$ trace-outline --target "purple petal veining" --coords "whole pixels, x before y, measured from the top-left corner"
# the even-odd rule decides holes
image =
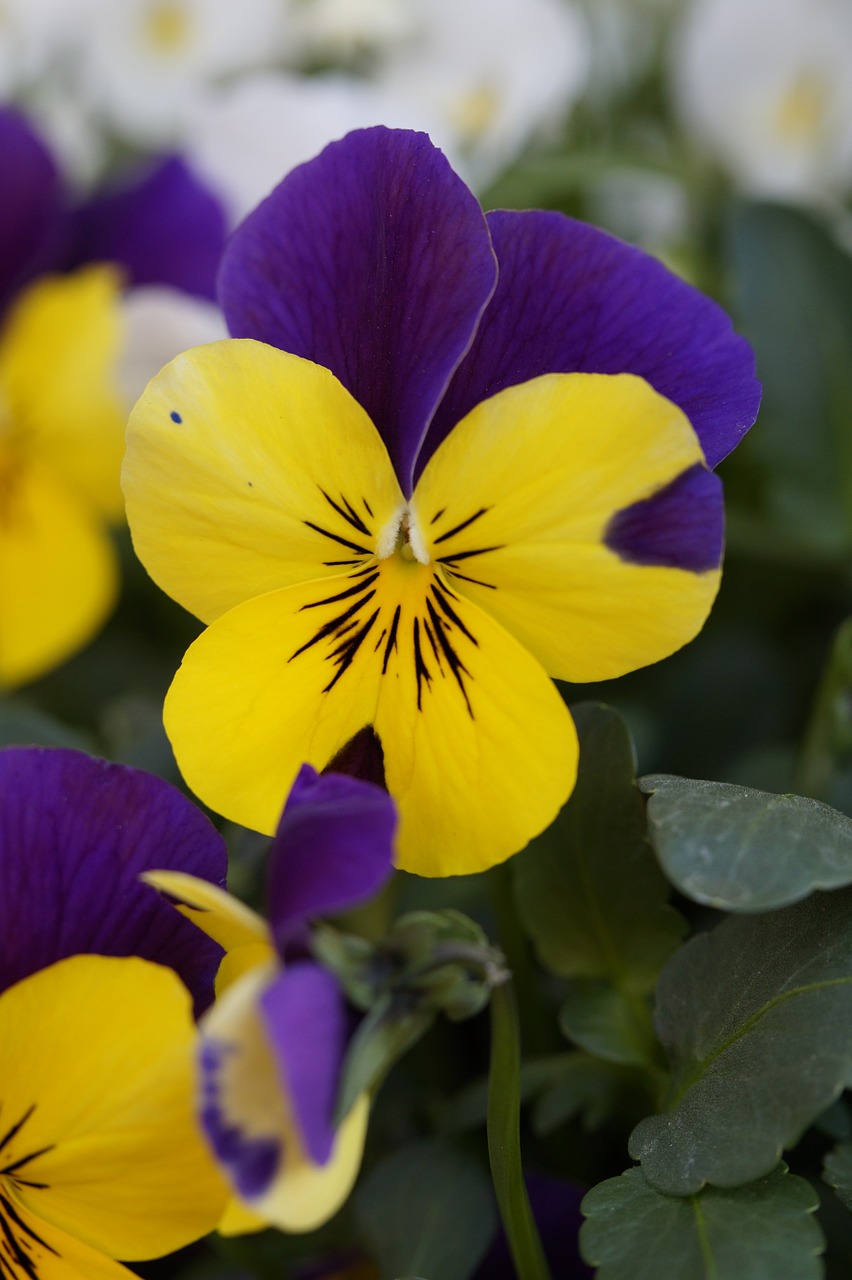
[[[226,845],[205,816],[171,784],[139,770],[99,760],[69,749],[10,748],[0,751],[0,990],[62,958],[83,952],[117,956],[136,955],[175,968],[194,995],[198,1008],[209,1004],[221,949],[181,916],[161,895],[138,879],[146,869],[176,869],[225,886]]]

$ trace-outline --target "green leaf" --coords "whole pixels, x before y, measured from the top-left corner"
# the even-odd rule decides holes
[[[411,1006],[409,1001],[385,994],[360,1022],[350,1042],[343,1064],[334,1122],[339,1123],[348,1113],[360,1093],[377,1089],[387,1072],[425,1033],[433,1023],[435,1016],[434,1012]]]
[[[834,1189],[836,1194],[847,1209],[852,1210],[852,1142],[840,1143],[825,1157],[823,1175],[825,1181]]]
[[[681,918],[666,902],[670,890],[647,843],[644,804],[636,786],[632,745],[627,727],[615,711],[598,704],[586,703],[571,707],[580,738],[580,766],[576,789],[551,828],[512,861],[519,914],[544,966],[561,976],[606,979],[628,992],[643,995],[652,990],[661,966],[680,940],[684,927]]]
[[[487,1249],[497,1226],[489,1178],[478,1162],[460,1150],[441,1140],[426,1140],[404,1146],[374,1167],[355,1192],[353,1206],[358,1223],[378,1264],[382,1280],[393,1280],[400,1276],[434,1275],[443,1280],[467,1280]]]
[[[649,798],[647,810],[650,838],[667,876],[683,894],[698,902],[732,911],[753,912],[770,910],[800,900],[814,890],[836,888],[852,883],[852,820],[819,801],[792,795],[776,795],[727,783],[699,781],[663,775],[641,778],[639,785]]]
[[[96,748],[91,738],[81,731],[70,728],[43,712],[12,699],[0,699],[0,748],[17,745],[71,748],[95,754]]]
[[[820,1203],[812,1187],[803,1179],[790,1175],[782,1166],[767,1177],[734,1190],[707,1189],[699,1195],[677,1199],[657,1193],[637,1168],[597,1185],[587,1194],[581,1207],[588,1219],[580,1231],[580,1246],[585,1260],[599,1267],[595,1280],[740,1280],[818,1280],[824,1274],[819,1257],[825,1245],[820,1227],[811,1215]]]
[[[583,1128],[591,1133],[616,1116],[627,1124],[633,1124],[655,1104],[647,1074],[632,1067],[603,1060],[581,1051],[564,1055],[560,1069],[540,1090],[532,1109],[532,1127],[536,1134],[546,1137],[575,1117],[579,1117]]]
[[[491,1050],[488,1099],[487,1132],[492,1178],[502,1221],[519,1280],[550,1280],[550,1273],[530,1207],[524,1176],[520,1148],[520,1051],[518,1021],[513,989],[507,984],[494,990],[491,1003]]]
[[[570,985],[568,995],[560,1010],[559,1023],[564,1034],[582,1048],[593,1054],[616,1063],[643,1065],[654,1062],[657,1045],[648,1004],[643,998],[629,997],[607,982],[591,979],[575,979]]]
[[[766,513],[778,530],[781,551],[797,544],[819,554],[842,555],[849,545],[852,511],[852,440],[848,428],[852,410],[852,261],[817,220],[802,211],[765,205],[741,206],[732,219],[730,241],[733,277],[738,283],[738,309],[745,332],[754,345],[763,383],[762,430],[755,431],[745,444],[743,458],[759,461],[767,476]]]
[[[731,1187],[763,1176],[852,1080],[852,890],[816,895],[797,905],[765,915],[731,917],[713,931],[694,938],[669,962],[658,987],[657,1030],[673,1064],[674,1086],[669,1111],[640,1121],[630,1140],[630,1154],[641,1161],[647,1178],[660,1190],[677,1196],[697,1192],[705,1182]]]

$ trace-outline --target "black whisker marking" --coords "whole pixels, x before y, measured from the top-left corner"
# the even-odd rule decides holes
[[[27,1155],[0,1169],[0,1176],[14,1173],[18,1169],[22,1168],[36,1158],[53,1150],[56,1144],[50,1144]]]
[[[306,520],[302,522],[310,528],[327,538],[351,550],[364,555],[370,555],[369,548],[364,547],[327,530],[311,521]]]
[[[369,537],[370,531],[345,498],[340,498],[344,505],[342,506],[335,502],[325,490],[318,486],[323,496],[332,508],[348,523],[360,533]]]
[[[331,681],[324,687],[323,692],[327,693],[332,689],[351,664],[357,651],[374,624],[381,611],[377,608],[366,621],[361,629],[336,650],[332,656],[337,660],[338,669]]]
[[[489,589],[496,590],[495,584],[492,584],[479,579],[474,578],[464,574],[455,569],[451,569],[454,578],[458,578],[467,582],[484,587]]]
[[[382,666],[382,675],[386,674],[391,653],[397,648],[397,634],[401,612],[401,606],[397,604],[392,620],[389,634],[384,654]]]
[[[328,561],[322,562],[324,566],[329,567],[345,566],[360,565],[362,561],[358,558],[352,558],[354,559]]]
[[[432,677],[430,672],[423,659],[421,648],[419,632],[419,620],[415,615],[413,626],[413,637],[416,679],[417,683],[417,709],[422,711],[422,693],[423,681],[425,680],[427,689],[431,685]]]
[[[369,516],[373,518],[373,512],[366,498],[362,498],[363,504]]]
[[[387,629],[385,626],[382,630],[378,638],[374,647],[374,652],[377,652],[384,638],[387,633]]]
[[[423,621],[427,636],[434,655],[437,661],[439,669],[442,675],[444,674],[444,669],[440,651],[438,647],[432,630],[428,622],[425,618]]]
[[[0,1151],[6,1148],[12,1140],[19,1132],[32,1115],[36,1108],[36,1104],[32,1104],[25,1112],[19,1120],[9,1129],[0,1141]]]
[[[311,639],[301,646],[288,659],[288,663],[296,657],[327,637],[333,635],[341,625],[345,623],[364,605],[376,594],[374,589],[367,592],[363,599],[356,600],[348,609],[320,627]]]
[[[438,557],[438,563],[447,564],[452,568],[454,562],[464,560],[504,548],[505,544],[499,544],[482,548],[459,552],[443,557]]]
[[[374,571],[371,576],[340,592],[328,597],[304,604],[299,611],[303,611],[338,602],[351,597],[369,588],[378,577],[378,572]]]
[[[445,541],[467,528],[489,511],[491,507],[484,507],[476,511],[472,516],[456,525],[438,537],[434,539],[436,545]]]
[[[444,593],[435,581],[432,582],[432,590],[439,605],[446,616],[472,643],[478,647],[478,642],[463,622],[457,613],[450,604]]]
[[[463,678],[463,674],[470,677],[470,673],[453,647],[445,631],[445,627],[431,601],[427,599],[426,604],[438,641],[446,659],[450,670],[464,698],[469,715],[474,718],[473,713]]]
[[[430,519],[430,524],[434,525],[441,517],[445,512],[447,508],[442,508]]]

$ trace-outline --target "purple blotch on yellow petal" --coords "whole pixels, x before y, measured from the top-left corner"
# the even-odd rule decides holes
[[[623,560],[640,565],[672,567],[697,573],[718,568],[722,557],[724,533],[724,515],[722,487],[718,477],[697,463],[651,496],[617,512],[609,523],[604,540],[606,545]]]
[[[238,1050],[233,1045],[207,1040],[203,1045],[199,1059],[201,1082],[201,1100],[200,1119],[202,1127],[218,1159],[225,1168],[237,1191],[244,1199],[251,1201],[263,1195],[273,1181],[279,1166],[282,1154],[279,1144],[271,1137],[249,1137],[237,1124],[227,1118],[221,1099],[220,1075],[226,1055]]]

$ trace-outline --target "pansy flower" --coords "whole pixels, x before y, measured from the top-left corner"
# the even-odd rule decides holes
[[[712,469],[754,421],[759,397],[751,350],[718,307],[641,252],[555,212],[483,213],[426,135],[375,128],[351,134],[290,174],[236,232],[223,261],[219,291],[233,339],[178,356],[151,384],[131,417],[124,474],[129,520],[139,556],[162,587],[210,625],[188,651],[166,699],[165,723],[186,781],[211,807],[248,826],[270,831],[302,759],[323,770],[367,729],[381,745],[385,782],[400,810],[399,865],[427,875],[475,872],[513,854],[552,820],[574,785],[577,751],[575,728],[551,677],[580,682],[609,678],[664,657],[696,636],[718,588],[722,543],[722,488]]]
[[[129,187],[72,207],[50,153],[22,115],[0,109],[0,484],[0,688],[34,679],[72,654],[98,630],[115,602],[118,581],[108,524],[124,514],[119,482],[125,411],[117,373],[123,342],[120,296],[121,286],[158,280],[200,294],[209,292],[224,233],[222,211],[176,158],[169,159]]]
[[[238,1234],[272,1224],[286,1231],[308,1231],[332,1216],[347,1196],[360,1166],[370,1101],[362,1094],[337,1129],[333,1121],[342,1064],[351,1028],[351,1016],[336,978],[312,959],[307,947],[310,918],[346,910],[372,897],[392,871],[392,844],[397,820],[392,800],[383,789],[355,778],[331,774],[318,776],[310,766],[303,766],[290,793],[270,854],[267,888],[269,923],[236,899],[206,881],[172,871],[148,873],[145,880],[162,890],[181,911],[227,950],[217,980],[218,1000],[201,1021],[199,1113],[204,1132],[234,1194],[218,1229],[224,1234]]]
[[[168,783],[139,771],[98,761],[74,751],[16,748],[0,752],[0,1272],[9,1280],[129,1280],[131,1273],[113,1259],[136,1260],[167,1254],[214,1228],[227,1194],[195,1123],[192,1105],[196,1035],[191,1004],[208,1005],[220,949],[193,929],[138,877],[155,863],[191,873],[214,886],[223,883],[226,857],[223,841],[203,814]]]

